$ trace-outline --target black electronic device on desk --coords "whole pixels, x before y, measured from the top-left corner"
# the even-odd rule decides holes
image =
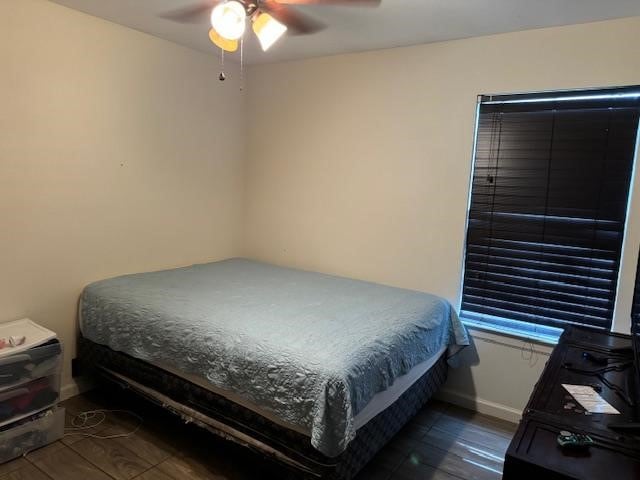
[[[639,263],[632,315],[631,336],[577,327],[567,327],[553,352],[530,398],[517,431],[506,454],[503,480],[528,478],[597,480],[604,479],[626,480],[640,479],[640,285],[640,261]],[[589,387],[619,414],[589,412],[563,385]]]

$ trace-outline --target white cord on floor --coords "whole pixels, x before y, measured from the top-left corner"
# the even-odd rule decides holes
[[[82,412],[73,417],[71,421],[72,427],[66,427],[64,436],[80,435],[81,436],[99,439],[105,439],[126,438],[136,433],[140,428],[143,422],[142,417],[135,413],[127,410],[117,410],[97,409]],[[107,419],[107,413],[123,413],[131,416],[137,419],[138,423],[135,428],[131,431],[123,433],[110,435],[99,435],[81,431],[94,428],[102,424]],[[96,418],[98,419],[93,422],[90,421]]]

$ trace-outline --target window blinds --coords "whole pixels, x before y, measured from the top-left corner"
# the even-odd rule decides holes
[[[599,328],[609,328],[612,320],[640,109],[640,97],[629,95],[589,94],[567,95],[563,98],[544,100],[544,95],[506,98],[483,97],[480,105],[467,232],[462,305],[462,313],[503,318],[559,327],[568,324],[586,325]]]

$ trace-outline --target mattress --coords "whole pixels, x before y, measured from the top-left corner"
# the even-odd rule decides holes
[[[406,391],[428,371],[447,350],[447,346],[442,346],[433,356],[415,366],[407,373],[395,379],[394,383],[385,390],[375,394],[369,402],[354,418],[354,425],[357,431],[372,419],[391,405]],[[243,406],[281,426],[309,436],[311,432],[301,426],[284,422],[269,411],[255,405],[233,392],[216,387],[199,375],[185,373],[161,362],[157,362],[152,364],[216,394],[221,395],[233,402]]]
[[[82,334],[89,340],[148,362],[169,366],[180,372],[200,376],[213,386],[236,395],[285,423],[309,432],[311,445],[328,457],[339,455],[356,435],[355,418],[371,401],[375,395],[388,389],[396,380],[436,354],[444,345],[451,353],[468,342],[465,330],[448,302],[434,295],[316,273],[284,268],[244,259],[230,260],[164,271],[123,276],[90,284],[82,293],[80,313]]]

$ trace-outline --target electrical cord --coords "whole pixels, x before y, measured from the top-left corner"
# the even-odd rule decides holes
[[[635,407],[635,403],[632,398],[628,395],[626,391],[618,386],[608,381],[601,373],[595,376],[604,384],[609,388],[616,393],[631,407]]]
[[[562,367],[572,372],[588,376],[593,376],[599,379],[602,383],[619,396],[631,407],[635,407],[635,403],[624,389],[612,383],[605,378],[604,374],[609,372],[616,371],[620,372],[626,370],[628,367],[633,365],[633,362],[627,362],[625,363],[594,370],[587,370],[573,367],[571,363],[564,363]]]
[[[65,431],[64,436],[80,435],[86,437],[101,439],[108,439],[125,438],[135,434],[140,428],[143,422],[143,418],[136,413],[126,410],[117,410],[97,409],[82,412],[72,417],[71,421],[72,427],[65,427]],[[107,413],[124,413],[135,418],[138,422],[134,429],[128,432],[110,435],[98,435],[80,431],[85,430],[99,426],[107,419]],[[22,458],[27,458],[28,455],[39,448],[39,447],[27,451],[22,454]],[[89,423],[90,420],[97,417],[99,419],[93,423]],[[76,431],[66,432],[69,430],[78,430]]]
[[[137,414],[131,411],[114,409],[110,410],[104,409],[98,409],[81,412],[71,419],[71,427],[66,427],[64,436],[80,435],[81,436],[99,439],[108,439],[125,438],[135,434],[140,428],[143,422],[143,418]],[[128,432],[110,435],[99,435],[82,431],[100,426],[107,419],[107,413],[123,413],[133,417],[137,420],[137,424],[134,429]],[[92,422],[95,418],[96,420]]]
[[[592,362],[599,365],[604,365],[629,362],[629,356],[627,355],[616,358],[616,356],[608,357],[595,355],[590,352],[586,351],[582,353],[583,358]]]
[[[615,364],[604,367],[597,369],[591,370],[583,369],[575,367],[569,362],[564,363],[563,367],[575,373],[587,375],[596,375],[614,371],[622,372],[634,364],[628,361],[627,362]]]

